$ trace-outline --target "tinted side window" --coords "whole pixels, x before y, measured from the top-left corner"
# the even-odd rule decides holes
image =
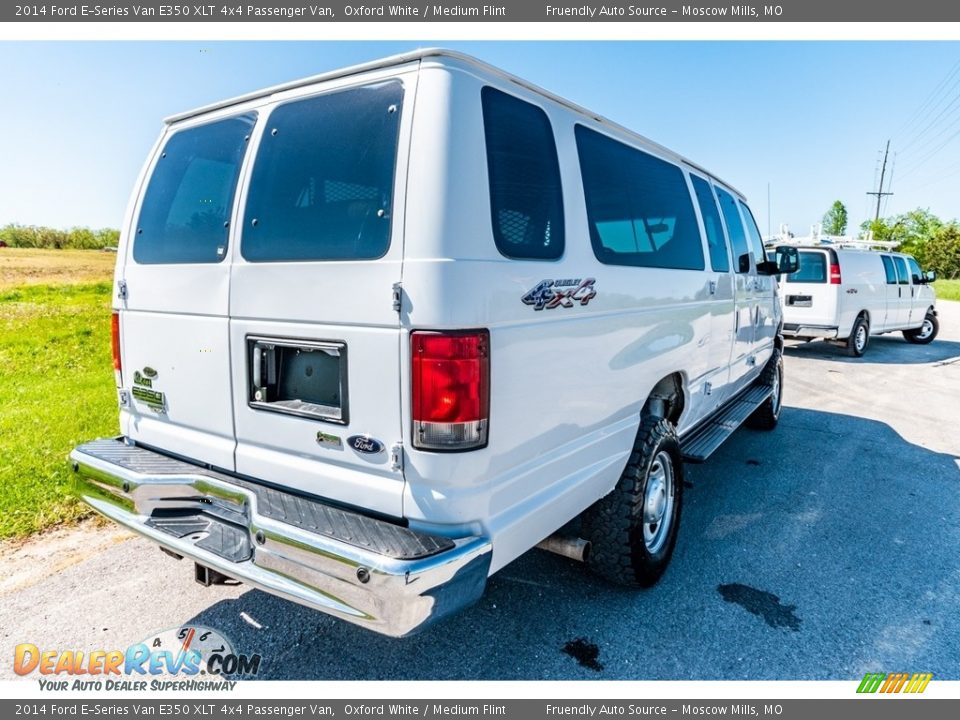
[[[826,256],[823,252],[813,251],[806,252],[801,250],[798,254],[799,258],[799,270],[795,273],[786,276],[787,283],[826,283],[827,279]]]
[[[909,285],[910,283],[907,271],[906,263],[902,257],[894,256],[893,258],[897,272],[898,282],[901,285]]]
[[[750,269],[749,250],[745,233],[736,201],[732,195],[720,187],[716,187],[717,194],[733,250],[734,266],[738,273],[748,273]]]
[[[920,284],[922,276],[922,272],[918,263],[913,257],[907,257],[907,261],[914,284]]]
[[[141,204],[133,247],[133,259],[140,264],[192,263],[217,263],[225,258],[229,231],[228,226],[240,168],[256,116],[249,114],[174,132],[165,143],[154,169]]]
[[[582,175],[591,240],[596,257],[605,264],[699,270],[704,269],[702,242],[689,190],[682,170],[676,166],[578,125],[575,130]]]
[[[699,177],[691,175],[691,178],[705,227],[712,270],[719,272],[728,272],[730,267],[727,246],[718,208],[709,183]]]
[[[396,156],[403,89],[399,80],[369,86],[339,91],[292,102],[277,107],[268,118],[252,174],[246,209],[241,251],[248,262],[375,259],[385,254],[389,245]]]
[[[491,216],[495,242],[499,251],[505,256],[520,259],[555,259],[561,257],[564,247],[564,226],[561,181],[555,141],[548,117],[543,109],[490,87],[484,87],[481,92],[490,194]]]
[[[881,256],[885,272],[886,280],[886,284],[897,284],[897,278],[892,259],[890,256],[883,255]]]
[[[749,207],[740,200],[739,204],[741,208],[748,235],[749,246],[754,256],[755,264],[766,261],[766,256],[761,235],[755,220]]]

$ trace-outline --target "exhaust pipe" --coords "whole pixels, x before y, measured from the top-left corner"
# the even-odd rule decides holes
[[[591,547],[591,543],[583,538],[558,535],[551,535],[536,545],[537,548],[575,560],[580,562],[584,562],[588,559]]]

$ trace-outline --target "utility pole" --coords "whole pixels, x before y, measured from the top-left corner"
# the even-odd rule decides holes
[[[883,185],[889,152],[890,140],[888,139],[886,146],[880,177],[879,187],[877,191],[873,192],[867,192],[868,195],[876,196],[876,203],[875,222],[878,221],[880,212],[882,197],[894,195],[892,192],[883,192]]]

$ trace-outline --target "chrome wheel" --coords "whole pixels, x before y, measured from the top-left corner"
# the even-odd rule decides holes
[[[857,329],[855,337],[855,345],[858,352],[863,352],[867,342],[868,332],[866,325],[860,324]]]
[[[922,325],[917,334],[917,338],[921,340],[925,340],[931,336],[933,332],[933,324],[929,317],[925,317],[924,321]]]
[[[661,450],[655,457],[650,467],[644,492],[643,511],[643,532],[645,547],[649,553],[655,554],[661,550],[669,536],[674,510],[674,469],[672,459],[668,452]]]
[[[776,373],[774,373],[773,382],[771,388],[771,399],[773,415],[775,418],[778,417],[781,407],[782,401],[782,370],[779,366]]]

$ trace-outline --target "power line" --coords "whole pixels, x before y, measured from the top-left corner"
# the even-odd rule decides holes
[[[910,191],[917,191],[935,185],[939,184],[955,176],[960,173],[960,163],[956,163],[938,172],[933,179],[917,186],[910,186]]]
[[[933,90],[929,93],[924,102],[920,104],[908,118],[891,136],[893,138],[898,138],[903,131],[912,123],[921,116],[928,106],[938,95],[940,89],[948,83],[950,79],[960,71],[960,60],[958,60]]]
[[[960,88],[958,88],[958,94],[924,127],[922,131],[909,142],[901,147],[901,152],[904,152],[917,143],[935,127],[935,123],[947,113],[960,103]],[[926,142],[921,144],[920,149],[921,153],[925,144],[929,144],[929,139]],[[933,137],[939,136],[944,131],[942,131]]]
[[[956,137],[960,136],[960,129],[959,129],[951,135],[939,145],[935,147],[931,150],[911,167],[908,171],[904,173],[904,176],[909,176],[924,166],[926,162],[932,158],[941,150],[952,142]]]
[[[960,73],[960,59],[954,66],[933,90],[927,98],[908,120],[895,131],[892,136],[895,139],[899,139],[904,133],[907,128],[920,122],[923,114],[929,106],[931,114],[939,104],[937,102],[931,103],[936,98],[942,98],[941,89],[947,86],[954,77]],[[923,134],[921,130],[917,137]],[[960,80],[960,76],[956,79]]]
[[[907,156],[914,158],[912,162],[908,163],[910,172],[922,165],[924,160],[916,160],[917,157],[925,158],[931,149],[944,135],[960,125],[960,113],[957,113],[956,117],[951,121],[945,124],[934,134],[929,137]],[[959,94],[953,104],[960,103],[960,96]],[[904,152],[903,147],[900,152]],[[943,146],[939,145],[937,149]]]

